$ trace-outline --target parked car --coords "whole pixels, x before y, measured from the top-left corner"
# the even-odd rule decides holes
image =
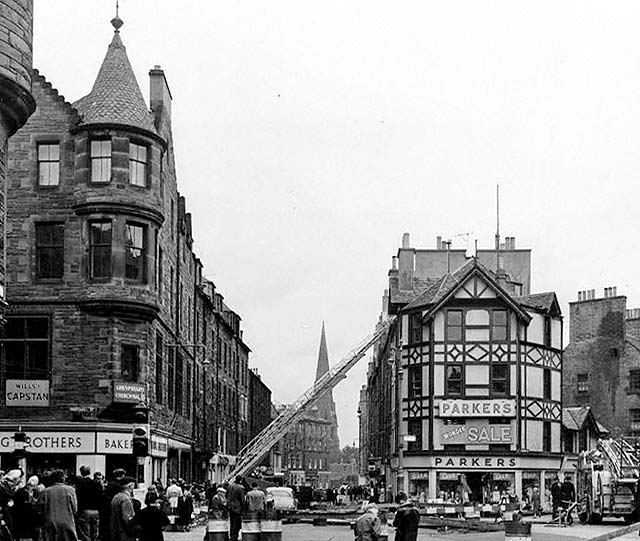
[[[297,510],[297,503],[292,489],[288,487],[268,487],[266,490],[266,497],[267,501],[272,499],[274,503],[273,504],[274,510],[290,512]]]

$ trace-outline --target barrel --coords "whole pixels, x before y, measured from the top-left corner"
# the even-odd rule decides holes
[[[229,534],[228,536],[229,529],[229,520],[218,520],[210,519],[208,522],[208,526],[207,530],[208,532],[207,541],[229,541]]]
[[[260,517],[258,512],[248,512],[243,516],[242,521],[242,529],[241,529],[243,541],[260,541],[261,537]]]
[[[505,541],[531,541],[531,528],[532,524],[528,522],[512,521],[504,521],[505,533]]]
[[[262,541],[282,541],[282,521],[279,519],[263,519],[260,524],[261,538]]]

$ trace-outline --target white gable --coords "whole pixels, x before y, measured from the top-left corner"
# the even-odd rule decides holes
[[[456,291],[455,296],[457,298],[495,298],[496,294],[492,287],[484,280],[480,277],[474,276],[470,278]]]

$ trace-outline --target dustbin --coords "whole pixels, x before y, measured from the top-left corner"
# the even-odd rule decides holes
[[[532,525],[530,522],[512,521],[504,521],[505,533],[505,541],[531,541],[531,529]]]

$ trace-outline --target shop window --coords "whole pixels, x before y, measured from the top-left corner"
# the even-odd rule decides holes
[[[491,365],[490,376],[491,394],[503,396],[509,394],[509,384],[510,368],[508,364],[499,364],[493,363]]]
[[[418,451],[422,450],[422,419],[410,419],[407,423],[407,429],[408,435],[412,435],[415,436],[415,441],[408,441],[407,451]]]
[[[37,279],[57,279],[62,278],[64,270],[63,264],[64,258],[64,225],[61,223],[35,223],[36,247],[36,270],[35,274]]]
[[[123,381],[131,382],[135,382],[139,381],[140,373],[139,347],[132,345],[123,344],[121,350],[121,377]]]
[[[164,364],[164,350],[163,335],[158,331],[156,335],[155,368],[155,389],[156,403],[161,404],[163,403],[163,388]]]
[[[147,146],[130,142],[129,149],[129,182],[134,185],[143,187],[147,187],[147,157],[148,151]]]
[[[544,345],[547,347],[551,347],[552,343],[552,329],[551,320],[550,316],[544,316],[544,324],[543,335]]]
[[[50,361],[49,317],[12,317],[8,316],[6,321],[5,328],[4,348],[5,366],[4,375],[6,379],[47,379],[49,375]]]
[[[629,375],[629,390],[632,392],[640,392],[640,370],[630,370]]]
[[[547,452],[551,452],[551,422],[545,420],[543,423],[543,451]]]
[[[448,341],[462,341],[463,318],[463,314],[462,310],[448,310],[446,314],[447,314],[446,328],[446,337]]]
[[[90,144],[91,179],[91,182],[98,183],[107,183],[111,181],[111,140],[93,140]]]
[[[414,313],[409,315],[409,344],[417,344],[422,342],[423,325],[422,322],[422,313]]]
[[[508,339],[508,327],[507,310],[492,310],[492,327],[491,332],[492,336],[492,340],[497,341],[504,341]]]
[[[38,186],[56,186],[59,184],[60,162],[60,149],[58,143],[41,143],[37,145],[38,171]]]
[[[551,369],[545,368],[543,371],[543,398],[549,400],[550,400],[552,395],[551,382]]]
[[[589,392],[589,373],[578,373],[577,376],[577,392],[580,394],[585,394]]]
[[[126,224],[126,253],[125,278],[140,282],[144,282],[146,278],[145,274],[146,262],[146,226],[128,222]]]
[[[629,427],[633,430],[639,430],[640,428],[640,408],[631,408],[633,409],[629,409],[629,417],[631,426]]]
[[[410,366],[408,369],[408,397],[411,398],[418,397],[422,396],[422,366]]]
[[[446,386],[445,386],[447,395],[456,396],[462,395],[462,365],[447,365],[446,370]]]
[[[111,261],[112,239],[112,225],[111,221],[93,221],[89,223],[89,272],[91,278],[107,278],[111,277]]]

